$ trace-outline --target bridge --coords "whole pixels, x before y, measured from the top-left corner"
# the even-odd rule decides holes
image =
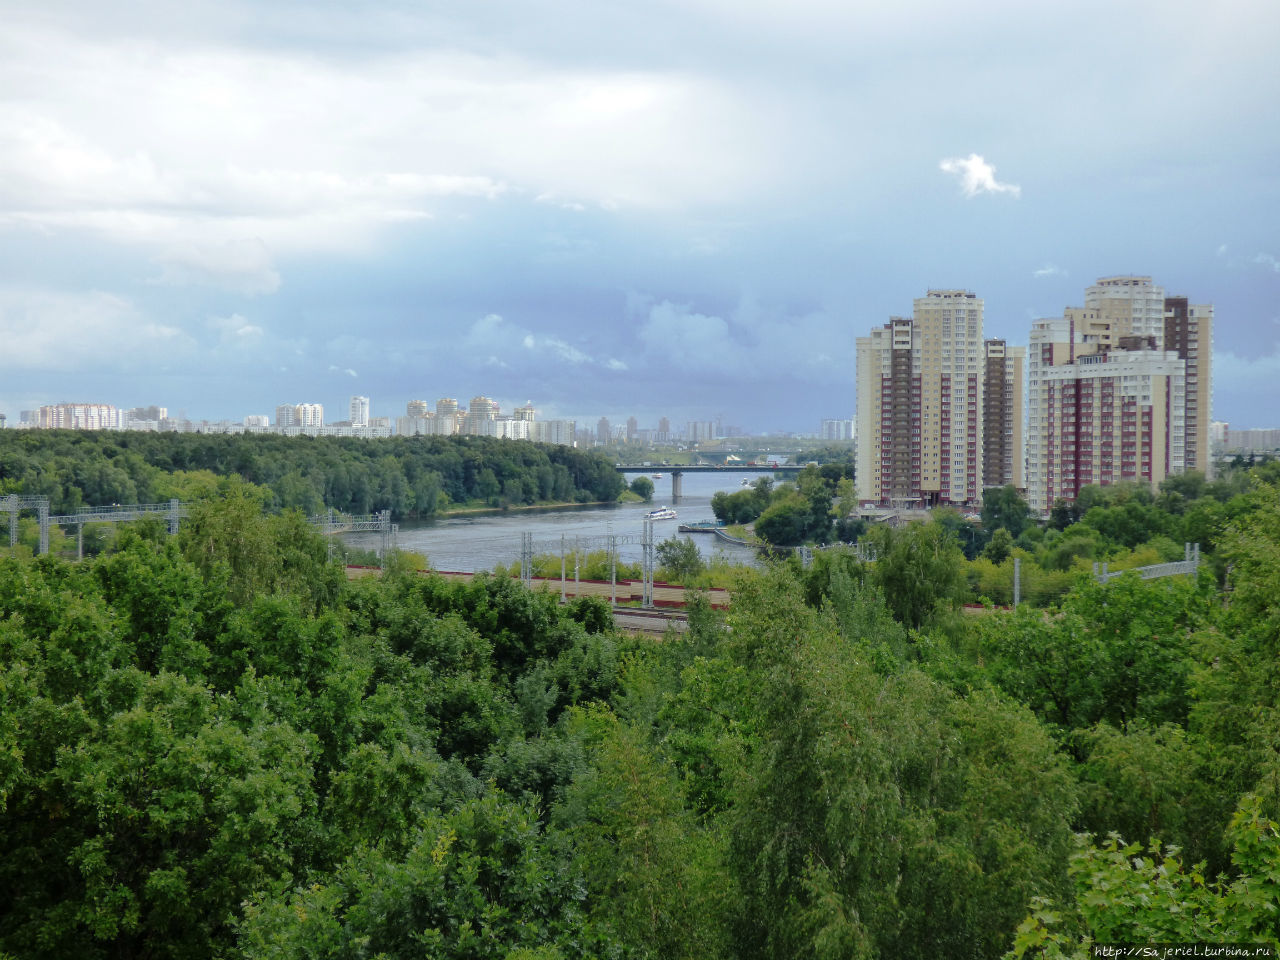
[[[642,475],[670,474],[672,482],[672,502],[678,502],[682,496],[681,481],[683,473],[743,473],[775,475],[793,477],[805,469],[804,466],[792,464],[784,465],[753,463],[735,463],[726,465],[706,464],[676,465],[616,465],[618,473]]]

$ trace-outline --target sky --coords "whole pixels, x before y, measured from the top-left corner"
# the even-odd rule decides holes
[[[1280,5],[1257,0],[1061,3],[826,0],[489,0],[465,3],[256,0],[125,0],[121,3],[0,1],[0,413],[64,401],[163,406],[201,420],[272,414],[277,403],[323,402],[329,420],[343,418],[351,394],[371,396],[374,415],[399,416],[410,399],[494,397],[505,410],[531,401],[544,419],[717,419],[753,432],[816,432],[821,419],[853,416],[855,339],[934,288],[967,288],[985,300],[985,335],[1026,344],[1031,322],[1083,303],[1085,288],[1102,276],[1137,273],[1215,310],[1214,417],[1239,427],[1280,426]]]

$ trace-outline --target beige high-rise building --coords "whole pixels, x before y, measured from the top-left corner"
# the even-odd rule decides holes
[[[324,423],[324,410],[322,404],[314,403],[301,403],[299,404],[281,404],[276,407],[275,418],[276,427],[322,427]]]
[[[1164,348],[1177,353],[1185,363],[1186,390],[1185,413],[1185,435],[1186,439],[1185,466],[1187,471],[1201,471],[1209,478],[1214,474],[1210,442],[1212,384],[1212,333],[1214,310],[1212,305],[1193,305],[1184,297],[1165,297]]]
[[[122,428],[121,412],[111,404],[92,403],[64,403],[41,406],[37,411],[36,426],[47,429],[104,430],[117,430]]]
[[[460,432],[460,420],[457,400],[453,398],[439,398],[436,403],[435,433],[442,435],[453,435]]]
[[[464,432],[471,435],[494,435],[492,424],[496,419],[499,413],[499,406],[496,401],[484,396],[477,396],[472,398],[467,412]]]
[[[860,498],[881,503],[977,504],[983,488],[983,393],[986,359],[983,337],[983,300],[966,290],[933,290],[915,300],[912,318],[893,317],[882,327],[857,340],[857,487]]]
[[[1028,401],[1028,501],[1033,509],[1044,512],[1058,499],[1073,500],[1083,485],[1134,481],[1156,485],[1166,476],[1193,469],[1209,472],[1212,306],[1190,304],[1186,297],[1169,297],[1147,277],[1105,277],[1086,291],[1084,308],[1067,308],[1062,317],[1036,321],[1030,337]]]
[[[305,427],[324,427],[324,406],[319,403],[301,403],[296,406],[296,421],[298,425]]]

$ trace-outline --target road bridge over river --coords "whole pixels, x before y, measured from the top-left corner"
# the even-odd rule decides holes
[[[684,473],[718,473],[725,474],[734,473],[769,474],[790,479],[802,471],[804,466],[791,464],[781,465],[770,463],[735,463],[725,465],[709,464],[675,465],[617,465],[618,473],[637,475],[647,475],[659,480],[669,474],[672,484],[672,502],[678,502],[681,497],[681,478]]]

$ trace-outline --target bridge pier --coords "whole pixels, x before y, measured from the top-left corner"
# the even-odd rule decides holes
[[[673,503],[677,502],[681,499],[682,493],[682,472],[678,470],[671,470],[672,486],[672,499]]]

